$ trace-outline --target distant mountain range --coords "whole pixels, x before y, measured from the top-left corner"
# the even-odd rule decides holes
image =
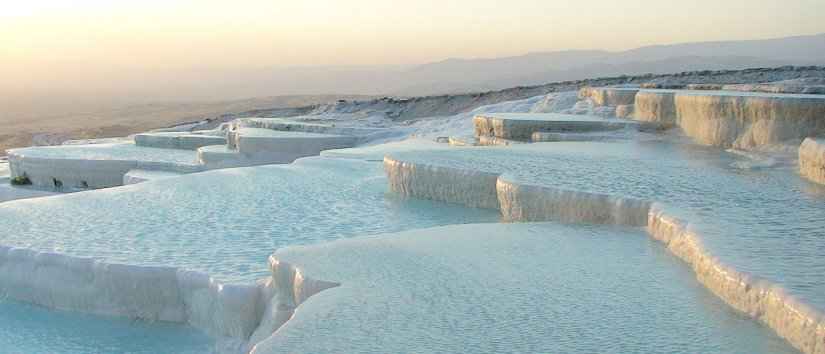
[[[649,73],[667,73],[696,70],[713,70],[792,65],[825,65],[825,34],[761,40],[706,42],[648,46],[625,51],[582,50],[532,53],[520,56],[486,59],[450,59],[413,67],[315,67],[269,70],[262,70],[223,75],[224,83],[221,89],[238,89],[231,96],[253,96],[287,94],[343,93],[381,95],[424,95],[492,90],[525,85],[535,85],[549,82],[620,75],[631,75]]]
[[[608,76],[669,73],[696,70],[736,69],[790,65],[825,65],[825,34],[761,40],[706,42],[649,46],[625,51],[581,50],[532,53],[520,56],[486,59],[452,59],[411,67],[367,66],[358,67],[234,68],[223,70],[203,70],[188,72],[161,72],[141,74],[138,78],[110,76],[97,83],[89,81],[87,92],[81,92],[74,86],[55,81],[48,86],[46,92],[50,101],[59,96],[72,102],[73,96],[92,97],[96,101],[108,98],[149,101],[166,100],[221,100],[282,95],[353,94],[411,96],[484,91],[551,82]],[[6,99],[20,100],[5,95]],[[70,91],[62,92],[64,86]]]
[[[490,59],[450,59],[417,67],[400,74],[408,79],[406,86],[397,88],[397,92],[416,94],[432,92],[452,92],[497,89],[521,85],[532,85],[555,81],[572,80],[605,76],[642,74],[647,73],[668,73],[695,70],[739,69],[753,67],[771,67],[785,65],[825,65],[825,34],[764,40],[706,42],[650,46],[619,52],[613,52],[594,50],[533,53],[514,57]]]

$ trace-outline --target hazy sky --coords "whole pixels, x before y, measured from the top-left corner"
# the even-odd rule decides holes
[[[87,74],[104,78],[108,72],[130,72],[138,78],[143,71],[164,71],[245,67],[335,65],[416,64],[456,57],[496,57],[562,49],[627,49],[649,44],[732,39],[756,39],[825,32],[825,0],[640,0],[634,1],[598,0],[578,1],[556,0],[418,0],[408,1],[374,0],[335,1],[331,0],[226,0],[222,1],[204,0],[14,0],[0,4],[0,73],[6,82],[24,86],[53,77],[82,77]]]

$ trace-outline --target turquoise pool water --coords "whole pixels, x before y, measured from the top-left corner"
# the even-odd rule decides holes
[[[132,143],[114,143],[112,144],[70,145],[48,146],[14,149],[9,151],[15,154],[28,157],[62,159],[95,160],[119,160],[172,163],[183,165],[196,165],[197,156],[195,151],[137,146]]]
[[[537,184],[564,189],[603,193],[661,202],[669,213],[690,222],[692,228],[702,235],[705,245],[711,253],[733,267],[782,285],[792,294],[821,309],[825,309],[825,196],[825,189],[799,177],[794,162],[767,156],[752,158],[741,154],[676,142],[669,137],[615,142],[566,142],[535,144],[506,148],[469,148],[427,152],[397,153],[392,156],[401,160],[503,173],[505,179],[531,184]]]
[[[259,345],[257,353],[404,353],[794,353],[793,349],[768,329],[734,311],[695,281],[692,271],[641,230],[577,225],[539,224],[494,224],[451,226],[362,239],[351,239],[304,247],[282,248],[275,256],[299,267],[312,278],[341,282],[341,286],[314,295],[298,309],[294,317],[269,340]]]
[[[154,354],[167,353],[192,354],[211,353],[215,346],[210,338],[197,331],[183,326],[163,323],[153,323],[137,322],[126,319],[100,317],[52,310],[0,299],[0,352],[7,354],[50,353],[75,354],[102,353],[139,353]]]
[[[471,209],[435,202],[400,199],[388,192],[381,163],[317,157],[300,160],[293,164],[213,171],[117,188],[77,193],[50,198],[0,203],[0,230],[4,230],[0,244],[102,259],[117,263],[175,266],[205,272],[223,281],[248,283],[269,275],[266,258],[278,248],[289,245],[304,244],[350,237],[456,223],[495,222],[499,219],[497,212]]]

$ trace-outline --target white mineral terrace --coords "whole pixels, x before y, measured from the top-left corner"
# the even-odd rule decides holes
[[[162,176],[166,177],[215,169],[290,163],[301,157],[318,156],[322,150],[345,148],[389,135],[386,129],[350,127],[344,128],[328,125],[286,121],[281,119],[249,118],[235,122],[233,127],[225,126],[228,130],[221,129],[210,131],[182,132],[154,132],[135,135],[134,142],[84,145],[79,144],[66,146],[13,149],[8,152],[11,172],[11,177],[25,177],[34,187],[46,190],[69,191],[104,188],[136,183]],[[23,191],[19,192],[6,199],[14,199]]]
[[[214,131],[139,135],[134,142],[16,149],[9,152],[10,176],[26,177],[34,186],[69,190],[120,187],[0,203],[0,288],[1,298],[67,311],[181,325],[175,332],[193,345],[148,343],[146,347],[179,352],[203,352],[202,330],[214,341],[212,350],[223,353],[415,352],[486,353],[564,352],[794,353],[825,353],[825,256],[825,186],[810,182],[822,177],[825,150],[821,139],[809,138],[799,148],[799,164],[785,156],[693,145],[675,133],[657,131],[671,123],[702,144],[745,147],[815,136],[821,126],[822,96],[740,93],[626,89],[586,89],[581,96],[609,109],[594,110],[591,102],[568,102],[573,93],[560,93],[484,107],[452,117],[428,119],[392,128],[370,128],[349,122],[313,123],[272,118],[242,118]],[[0,346],[26,327],[25,310],[15,303],[0,303]],[[596,114],[618,110],[653,125]],[[85,319],[53,321],[55,327],[86,326]],[[85,351],[130,351],[102,343]],[[24,315],[6,315],[21,321],[5,323],[3,305]],[[99,319],[89,319],[89,328],[117,327]],[[417,138],[375,144],[414,131]],[[155,333],[126,330],[123,337]],[[588,114],[530,114],[526,112],[559,112]],[[30,351],[55,351],[40,345]]]
[[[500,210],[506,221],[543,221],[548,220],[646,227],[651,237],[664,243],[667,248],[693,268],[699,281],[732,306],[766,324],[796,347],[806,353],[825,353],[825,327],[821,315],[824,284],[815,280],[825,264],[818,256],[805,257],[799,254],[800,249],[821,249],[825,193],[808,194],[809,184],[795,177],[793,171],[782,169],[745,173],[737,167],[740,156],[654,141],[535,144],[502,148],[458,148],[445,152],[389,154],[385,159],[385,167],[392,190],[405,195]]]
[[[474,224],[436,228],[278,250],[272,257],[282,267],[285,262],[298,269],[303,278],[333,280],[338,285],[304,300],[293,316],[277,332],[256,345],[252,353],[399,353],[411,350],[424,353],[641,353],[664,352],[697,353],[790,353],[794,351],[766,328],[728,311],[725,304],[693,280],[690,270],[660,247],[650,247],[641,229],[525,223],[521,224]],[[293,307],[295,297],[289,296],[277,302]]]
[[[479,138],[486,137],[492,137],[524,141],[529,141],[535,132],[587,132],[617,130],[639,125],[639,123],[627,120],[609,119],[593,116],[551,113],[541,114],[511,114],[497,113],[495,114],[480,114],[475,116],[474,121],[475,136]],[[501,145],[499,144],[483,144],[487,145]]]
[[[800,147],[799,152],[799,159],[800,173],[807,178],[818,183],[825,184],[825,139],[807,138]]]
[[[748,149],[788,143],[795,145],[800,143],[805,137],[825,134],[825,95],[803,94],[781,94],[733,91],[671,90],[631,90],[623,88],[582,89],[582,97],[589,97],[597,105],[612,105],[627,104],[591,98],[590,91],[604,92],[625,97],[632,92],[635,98],[632,117],[637,120],[675,125],[700,144]]]
[[[631,105],[634,103],[635,96],[639,89],[637,88],[610,88],[589,87],[579,90],[579,99],[589,99],[599,106],[608,106]]]
[[[200,131],[196,132],[164,132],[135,134],[134,141],[137,146],[177,149],[195,150],[203,146],[216,145],[222,145],[227,143],[226,138],[222,131]]]
[[[334,124],[327,124],[300,122],[277,118],[244,118],[234,121],[235,128],[258,128],[282,131],[288,131],[323,134],[352,136],[357,138],[357,143],[363,143],[372,140],[390,136],[397,136],[399,131],[391,129],[354,126],[337,126]]]
[[[34,186],[59,190],[68,190],[111,187],[122,185],[124,176],[128,171],[136,169],[189,173],[203,171],[204,167],[196,162],[195,151],[141,147],[130,143],[112,144],[74,145],[13,149],[8,151],[9,160],[12,177],[27,177]]]
[[[123,177],[123,185],[127,185],[140,183],[148,181],[170,178],[179,177],[183,175],[182,173],[165,171],[135,169],[127,172]]]

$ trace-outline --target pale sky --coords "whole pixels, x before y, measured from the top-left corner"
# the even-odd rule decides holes
[[[628,49],[644,45],[696,41],[769,38],[825,32],[825,0],[624,0],[567,1],[563,0],[362,0],[344,1],[322,0],[236,0],[232,1],[200,0],[10,0],[0,2],[0,71],[7,83],[42,80],[54,76],[93,72],[98,75],[129,69],[139,76],[142,70],[213,69],[217,68],[333,65],[404,65],[425,63],[453,57],[497,57],[523,54],[529,52],[571,49]]]

